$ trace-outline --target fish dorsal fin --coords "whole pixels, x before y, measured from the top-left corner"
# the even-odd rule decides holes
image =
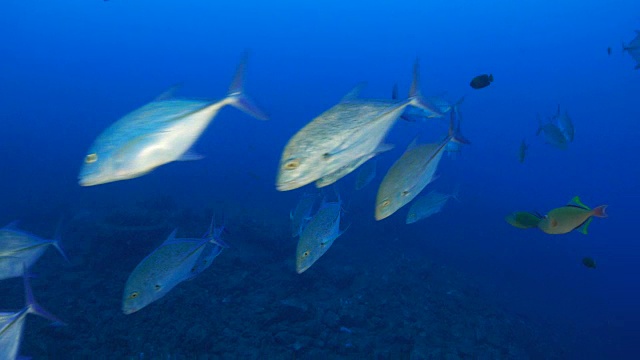
[[[18,228],[19,220],[14,220],[5,226],[4,229],[9,230],[18,230]]]
[[[581,201],[579,197],[580,196],[575,196],[569,201],[567,205],[572,206],[576,206],[582,208],[586,210],[591,210],[590,208],[583,203]]]
[[[165,101],[174,98],[174,93],[184,85],[182,83],[178,83],[173,85],[159,95],[153,100],[156,101]]]
[[[366,87],[367,83],[366,82],[362,82],[358,84],[343,97],[340,102],[346,102],[351,101],[357,99],[361,91]]]
[[[407,147],[406,151],[412,150],[418,146],[418,137],[420,136],[416,136],[412,141]]]
[[[177,228],[175,228],[168,237],[162,245],[165,245],[176,241]]]

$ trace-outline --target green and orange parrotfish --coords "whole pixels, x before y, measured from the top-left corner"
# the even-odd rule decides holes
[[[577,195],[565,206],[551,210],[538,224],[538,228],[544,232],[550,234],[564,234],[574,230],[577,230],[583,234],[587,234],[587,230],[592,220],[593,216],[602,218],[607,217],[606,210],[607,205],[601,205],[593,209],[591,209],[580,201]]]

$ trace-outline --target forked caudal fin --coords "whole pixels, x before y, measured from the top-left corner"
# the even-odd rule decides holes
[[[245,94],[243,89],[246,64],[248,57],[248,52],[245,52],[242,57],[228,91],[228,95],[227,96],[230,101],[229,103],[240,110],[260,120],[268,120],[269,116],[254,104],[254,102]]]
[[[36,302],[30,285],[29,276],[30,276],[26,267],[23,263],[23,275],[25,291],[26,303],[29,313],[35,314],[45,318],[53,322],[58,325],[64,325],[66,324],[55,316],[44,309]]]
[[[413,77],[409,93],[409,105],[422,109],[433,115],[427,117],[441,117],[445,114],[438,110],[438,108],[425,99],[421,94],[420,91],[419,81],[420,75],[419,71],[420,69],[419,59],[417,57],[413,68]]]
[[[608,215],[606,212],[606,207],[607,209],[608,205],[600,205],[602,206],[598,206],[592,210],[593,212],[593,216],[604,218],[609,216]]]

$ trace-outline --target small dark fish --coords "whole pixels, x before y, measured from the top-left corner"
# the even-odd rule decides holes
[[[528,148],[528,146],[526,143],[524,139],[523,139],[520,146],[519,153],[519,162],[522,163],[524,162],[526,156],[526,152]]]
[[[582,260],[583,265],[588,268],[594,269],[596,268],[596,264],[594,259],[590,257],[584,257]]]
[[[473,78],[470,83],[470,86],[475,89],[480,89],[489,86],[491,82],[493,82],[494,79],[492,74],[483,74]]]
[[[608,55],[611,55],[612,52],[612,48],[610,47],[608,47],[607,50]]]

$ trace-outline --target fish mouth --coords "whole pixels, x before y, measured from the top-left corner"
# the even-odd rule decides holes
[[[136,312],[140,309],[138,308],[124,308],[123,306],[122,311],[125,315],[128,315]]]
[[[306,182],[296,181],[288,181],[284,182],[277,182],[276,185],[276,189],[279,191],[287,191],[296,189],[301,187],[310,183],[311,181]]]

